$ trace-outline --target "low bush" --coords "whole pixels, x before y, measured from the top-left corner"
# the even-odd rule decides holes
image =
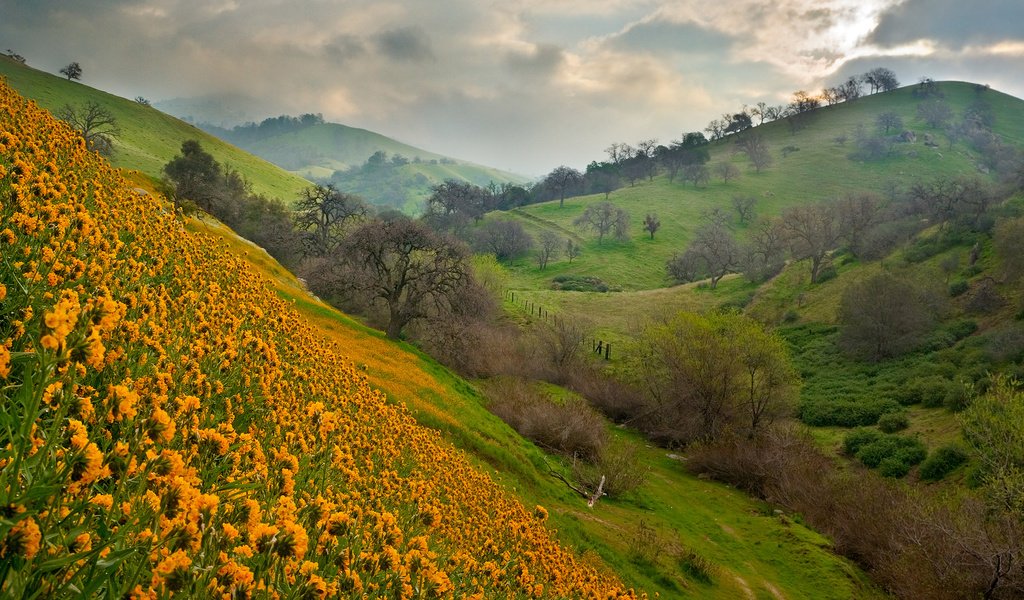
[[[565,386],[587,399],[591,405],[614,422],[620,423],[649,411],[647,401],[639,391],[607,375],[596,368],[584,365],[578,365],[566,373]],[[648,433],[635,421],[631,423],[643,432]]]
[[[935,450],[921,465],[920,471],[920,475],[923,480],[932,481],[941,480],[961,465],[967,461],[968,456],[965,450],[956,444],[949,444]]]
[[[943,404],[948,410],[955,412],[960,412],[968,407],[975,394],[975,387],[970,382],[964,381],[960,381],[948,387],[947,395],[944,397]]]
[[[987,358],[994,362],[1010,362],[1019,363],[1024,356],[1024,329],[1019,325],[1008,325],[990,332],[984,338],[983,350]]]
[[[948,290],[950,297],[957,297],[968,291],[969,287],[969,283],[965,280],[958,280],[949,284]]]
[[[534,386],[520,379],[502,377],[486,382],[482,386],[489,400],[488,409],[512,427],[523,436],[542,446],[555,451],[593,461],[600,457],[607,442],[604,420],[582,398],[574,397],[560,403],[553,400]]]
[[[716,575],[718,570],[715,564],[691,548],[684,546],[680,551],[677,557],[677,563],[682,571],[692,579],[705,584],[712,584]]]
[[[584,291],[607,292],[610,290],[609,286],[599,278],[591,276],[567,275],[560,275],[552,278],[552,289],[572,291]]]
[[[844,440],[844,451],[856,457],[861,463],[870,468],[878,468],[881,474],[888,477],[902,477],[915,465],[920,463],[927,457],[927,450],[919,440],[911,437],[871,432],[870,430],[859,430],[849,433]]]
[[[882,415],[891,412],[899,412],[900,408],[899,404],[892,400],[862,400],[833,399],[827,400],[806,401],[802,402],[798,411],[800,420],[809,425],[818,426],[837,426],[848,427],[867,426],[876,424]]]
[[[904,257],[907,262],[918,263],[928,259],[955,246],[972,244],[976,240],[976,235],[962,228],[952,227],[932,236],[919,238],[904,251]]]
[[[874,442],[881,438],[882,434],[876,430],[864,428],[859,428],[845,435],[843,443],[843,448],[845,453],[850,456],[855,456],[861,447]]]
[[[931,376],[918,379],[913,379],[897,390],[895,397],[900,404],[907,406],[920,403],[927,407],[932,408],[941,407],[951,383],[946,379],[940,376]]]
[[[905,412],[895,412],[882,415],[879,419],[877,425],[882,432],[889,433],[894,433],[906,429],[909,425],[909,418]]]
[[[871,473],[852,473],[835,469],[831,460],[824,456],[808,433],[797,428],[773,428],[751,443],[726,440],[692,450],[686,468],[744,489],[799,514],[809,524],[832,539],[836,552],[852,559],[872,574],[872,578],[898,598],[927,598],[937,600],[979,598],[988,593],[994,598],[1019,596],[1018,590],[1024,589],[1024,570],[1007,571],[993,588],[993,564],[977,560],[977,556],[994,556],[993,548],[1004,548],[1018,556],[1022,549],[1019,520],[993,517],[984,504],[966,495],[952,499],[938,490],[908,488]],[[886,473],[894,475],[903,468],[896,460],[885,463]],[[868,436],[883,436],[877,430]]]
[[[610,497],[617,498],[636,490],[646,483],[649,473],[649,467],[644,466],[636,443],[622,440],[615,440],[602,449],[593,464],[584,464],[577,462],[574,466],[574,479],[591,490],[596,490],[600,484],[601,478],[605,478],[602,491]]]
[[[944,325],[943,325],[930,334],[924,345],[925,349],[937,351],[952,347],[958,342],[969,336],[976,331],[978,327],[976,322],[971,319],[960,319]]]
[[[830,280],[834,279],[839,275],[835,267],[831,265],[828,265],[820,270],[816,279],[816,283],[820,284]]]

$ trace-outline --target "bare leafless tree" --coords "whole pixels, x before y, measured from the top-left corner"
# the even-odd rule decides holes
[[[113,152],[113,142],[121,134],[116,119],[112,112],[105,107],[94,101],[88,101],[80,106],[73,106],[67,103],[56,112],[57,118],[67,123],[82,135],[86,142],[88,148],[105,156],[110,156]]]
[[[732,206],[736,211],[741,224],[745,224],[751,222],[754,217],[754,211],[757,201],[756,197],[752,196],[744,196],[738,195],[732,197]]]
[[[830,254],[836,247],[840,238],[840,232],[835,207],[828,204],[793,206],[782,214],[782,223],[793,257],[799,260],[806,259],[811,260],[811,283],[816,283],[822,268],[827,262]]]
[[[562,238],[552,231],[544,230],[539,237],[539,242],[537,246],[536,255],[538,265],[541,270],[545,269],[549,262],[557,257],[562,247]]]
[[[453,300],[470,279],[467,250],[463,244],[447,236],[435,233],[424,223],[407,219],[397,219],[389,221],[377,220],[370,221],[357,228],[347,237],[339,255],[345,262],[347,280],[352,292],[363,295],[369,302],[382,304],[386,314],[386,333],[389,338],[398,339],[404,327],[414,320],[427,318],[433,313],[451,310]]]
[[[365,217],[368,209],[360,197],[342,192],[332,185],[317,185],[303,189],[295,206],[295,220],[296,228],[306,232],[306,244],[307,254],[321,256],[332,254],[341,244],[345,234],[347,225]]]
[[[581,229],[594,231],[598,236],[598,243],[602,243],[605,236],[613,230],[618,237],[622,233],[628,234],[628,226],[629,216],[627,212],[608,201],[589,205],[585,211],[574,221],[574,225]]]

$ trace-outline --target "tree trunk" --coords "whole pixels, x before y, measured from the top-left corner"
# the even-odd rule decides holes
[[[393,308],[390,311],[390,317],[386,329],[386,336],[390,339],[396,340],[400,339],[401,333],[404,326],[408,321],[399,315],[398,311]]]

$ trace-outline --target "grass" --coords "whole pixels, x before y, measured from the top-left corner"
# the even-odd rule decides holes
[[[775,164],[756,174],[741,155],[734,155],[732,141],[728,138],[712,144],[710,165],[728,160],[740,167],[743,176],[726,184],[715,178],[701,188],[663,175],[612,192],[608,200],[632,215],[631,240],[623,242],[607,240],[599,244],[594,236],[576,229],[572,222],[591,204],[606,200],[603,194],[566,199],[563,208],[555,201],[524,207],[505,213],[493,213],[491,218],[516,218],[533,234],[547,228],[563,236],[576,235],[584,239],[583,254],[570,265],[565,258],[552,263],[543,272],[527,260],[513,266],[513,287],[520,289],[545,289],[554,275],[571,273],[602,278],[612,287],[630,291],[646,290],[670,285],[663,266],[674,252],[681,252],[700,225],[702,215],[716,207],[732,215],[732,196],[755,196],[759,216],[776,216],[789,206],[828,200],[853,191],[871,191],[887,197],[890,183],[902,186],[958,173],[977,174],[980,158],[962,141],[949,148],[945,135],[931,129],[916,116],[917,100],[911,94],[912,86],[819,110],[809,126],[793,134],[786,122],[773,122],[758,128],[770,146]],[[873,131],[876,115],[890,111],[902,116],[906,128],[916,133],[920,141],[926,133],[936,137],[939,148],[928,148],[921,142],[897,145],[895,154],[878,161],[863,162],[846,158],[852,149],[852,134],[859,123]],[[996,132],[1009,144],[1024,145],[1024,118],[1020,100],[992,90],[977,93],[973,84],[954,82],[940,85],[957,115],[979,97],[991,104]],[[646,213],[657,213],[662,225],[653,240],[641,229]],[[801,149],[783,158],[781,148],[792,145]],[[851,140],[842,146],[834,138],[845,133]],[[733,222],[741,238],[745,227]]]
[[[359,324],[302,291],[302,287],[261,250],[255,249],[222,226],[204,221],[191,226],[216,232],[266,276],[270,284],[328,338],[343,346],[376,387],[387,393],[389,400],[406,405],[419,423],[440,431],[454,445],[466,451],[477,464],[525,503],[545,506],[561,540],[612,569],[630,585],[666,597],[698,598],[775,597],[775,591],[786,597],[854,598],[883,597],[857,568],[831,553],[829,541],[793,520],[729,487],[685,474],[682,464],[658,448],[642,447],[642,464],[650,469],[650,481],[642,491],[620,500],[604,499],[593,509],[546,472],[549,464],[557,464],[560,459],[545,454],[487,411],[484,398],[472,386],[412,347],[387,340],[382,333]],[[659,543],[659,551],[647,560],[633,560],[628,549],[641,520],[651,528]],[[695,573],[688,551],[696,552],[714,571],[710,579]],[[610,434],[643,444],[634,434],[610,427]],[[552,394],[568,394],[563,389],[551,388]]]
[[[24,97],[34,100],[40,106],[54,113],[65,105],[79,106],[86,102],[96,102],[113,113],[121,132],[114,142],[114,153],[110,161],[114,166],[129,170],[136,170],[154,179],[161,179],[163,166],[179,153],[182,142],[194,138],[224,166],[239,171],[251,184],[254,192],[291,202],[309,182],[262,159],[240,150],[184,122],[163,113],[154,108],[92,88],[83,83],[75,82],[19,64],[4,56],[0,56],[0,75]]]

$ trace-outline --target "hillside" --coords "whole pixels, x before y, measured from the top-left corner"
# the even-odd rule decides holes
[[[561,597],[572,594],[631,597],[611,576],[599,573],[557,545],[543,523],[544,509],[526,510],[432,431],[417,426],[407,412],[387,402],[340,352],[266,288],[266,282],[207,236],[191,234],[155,198],[139,193],[83,148],[76,135],[2,86],[1,186],[8,201],[0,207],[5,245],[20,248],[25,263],[4,261],[0,274],[2,306],[0,366],[3,431],[0,469],[5,505],[14,508],[0,523],[5,558],[0,583],[6,596],[79,594],[119,597],[129,594],[247,594],[261,589],[287,595],[512,596]]]
[[[617,355],[607,369],[628,378],[633,375],[632,348],[645,325],[681,311],[703,311],[724,307],[737,309],[777,329],[788,342],[804,383],[796,416],[814,427],[814,435],[832,455],[844,455],[843,442],[854,426],[872,426],[887,413],[903,435],[920,441],[928,452],[963,445],[956,414],[971,402],[971,395],[987,389],[994,373],[1021,373],[1021,282],[1007,277],[993,241],[998,224],[1021,215],[1022,197],[994,174],[976,147],[944,130],[932,129],[919,117],[913,86],[822,109],[806,128],[794,133],[783,121],[757,127],[772,150],[775,163],[758,175],[728,139],[711,144],[711,165],[725,160],[741,168],[742,176],[727,183],[713,179],[705,185],[669,181],[665,174],[610,193],[610,201],[632,213],[631,240],[597,242],[592,235],[573,228],[573,220],[589,206],[604,200],[603,195],[567,199],[562,209],[556,201],[489,215],[489,219],[514,218],[535,235],[546,229],[580,241],[584,252],[571,263],[563,257],[542,271],[526,257],[507,267],[517,303],[511,309],[522,312],[527,302],[554,314],[586,319],[593,337],[612,343]],[[914,228],[914,233],[877,257],[862,258],[838,241],[830,250],[830,271],[817,283],[811,283],[809,261],[790,259],[779,274],[759,284],[737,274],[726,276],[713,290],[707,280],[675,286],[665,271],[666,260],[684,248],[710,211],[717,209],[727,214],[728,228],[743,240],[754,228],[739,222],[730,202],[737,195],[756,197],[757,217],[778,217],[786,208],[833,201],[850,193],[871,192],[884,203],[894,202],[914,185],[971,176],[1010,198],[970,226],[942,223]],[[865,360],[843,350],[840,308],[847,291],[882,273],[927,292],[940,310],[923,340],[899,355]],[[989,105],[992,133],[1018,157],[1024,145],[1024,101],[968,83],[944,82],[937,87],[957,116],[980,99]],[[849,145],[858,124],[868,126],[886,111],[902,116],[903,130],[913,132],[918,142],[894,145],[894,151],[876,160],[851,159]],[[613,292],[554,290],[553,279],[566,276],[600,278]],[[656,212],[662,225],[653,239],[641,229],[640,216]],[[920,143],[927,135],[936,140],[936,146]],[[963,469],[951,478],[958,483],[965,477]]]
[[[604,201],[604,194],[567,199],[562,209],[557,201],[518,208],[508,214],[492,213],[491,218],[513,217],[534,233],[546,228],[564,237],[567,231],[580,236],[584,254],[571,264],[564,257],[551,263],[543,273],[527,260],[513,266],[514,287],[524,290],[546,290],[554,277],[561,275],[597,276],[614,289],[643,290],[671,286],[664,264],[672,254],[683,250],[706,213],[717,208],[733,218],[731,225],[743,236],[747,226],[737,223],[731,203],[734,196],[753,197],[757,217],[777,216],[787,207],[835,199],[850,192],[871,192],[888,199],[894,189],[904,189],[919,181],[929,181],[941,175],[975,174],[986,179],[980,155],[962,139],[950,145],[944,132],[929,127],[918,115],[914,86],[820,109],[806,127],[794,133],[785,121],[772,122],[749,130],[762,136],[769,148],[774,164],[757,174],[742,154],[736,154],[731,136],[710,144],[711,181],[698,187],[679,178],[671,182],[665,174],[611,192],[609,201],[631,214],[630,241],[623,242],[607,239],[599,245],[596,238],[575,228],[572,222],[590,205]],[[937,85],[956,116],[980,97],[990,105],[994,132],[1007,144],[1024,147],[1024,100],[967,83],[943,82]],[[877,160],[857,160],[847,157],[853,150],[854,132],[859,124],[873,130],[877,115],[891,111],[901,117],[906,131],[914,132],[917,142],[895,145],[893,153]],[[721,162],[734,163],[742,175],[724,184],[712,167]],[[642,229],[644,214],[656,213],[662,226],[653,239]],[[938,147],[924,146],[925,135],[938,139]]]
[[[307,120],[282,116],[265,120],[261,123],[227,128],[199,124],[208,132],[296,174],[315,180],[329,180],[340,189],[360,195],[374,204],[396,208],[414,215],[422,210],[422,203],[431,194],[431,186],[453,179],[480,185],[527,182],[525,177],[423,150],[371,131],[323,121],[317,117]]]
[[[0,272],[0,375],[6,452],[0,464],[6,502],[18,516],[0,521],[5,565],[0,585],[10,596],[75,589],[105,595],[178,592],[188,595],[211,589],[233,594],[268,588],[287,595],[375,596],[394,589],[416,597],[538,597],[629,596],[595,560],[560,548],[542,522],[549,517],[563,540],[594,551],[637,585],[675,595],[731,598],[743,593],[809,596],[824,577],[836,599],[873,594],[858,571],[828,553],[828,541],[724,486],[677,475],[676,462],[650,450],[659,490],[646,500],[603,503],[599,513],[589,511],[542,471],[543,456],[484,410],[476,393],[427,358],[391,343],[305,295],[293,279],[260,252],[214,226],[195,221],[186,227],[80,147],[73,135],[4,89],[0,184],[15,200],[0,206],[5,242],[24,249],[33,271],[5,261]],[[670,543],[698,547],[721,570],[711,583],[697,583],[624,557],[644,518]],[[412,418],[435,429],[476,457],[468,457]],[[525,509],[514,494],[548,508]]]
[[[87,102],[95,102],[110,111],[116,119],[120,134],[115,140],[112,164],[123,169],[137,170],[154,179],[162,179],[162,167],[180,152],[182,142],[194,138],[223,165],[239,171],[251,184],[254,192],[290,202],[310,183],[300,176],[289,173],[270,163],[223,142],[195,127],[148,106],[101,91],[82,83],[72,81],[22,65],[4,56],[0,56],[0,74],[8,84],[24,96],[37,102],[39,106],[52,112],[56,111],[65,105],[80,106]]]

